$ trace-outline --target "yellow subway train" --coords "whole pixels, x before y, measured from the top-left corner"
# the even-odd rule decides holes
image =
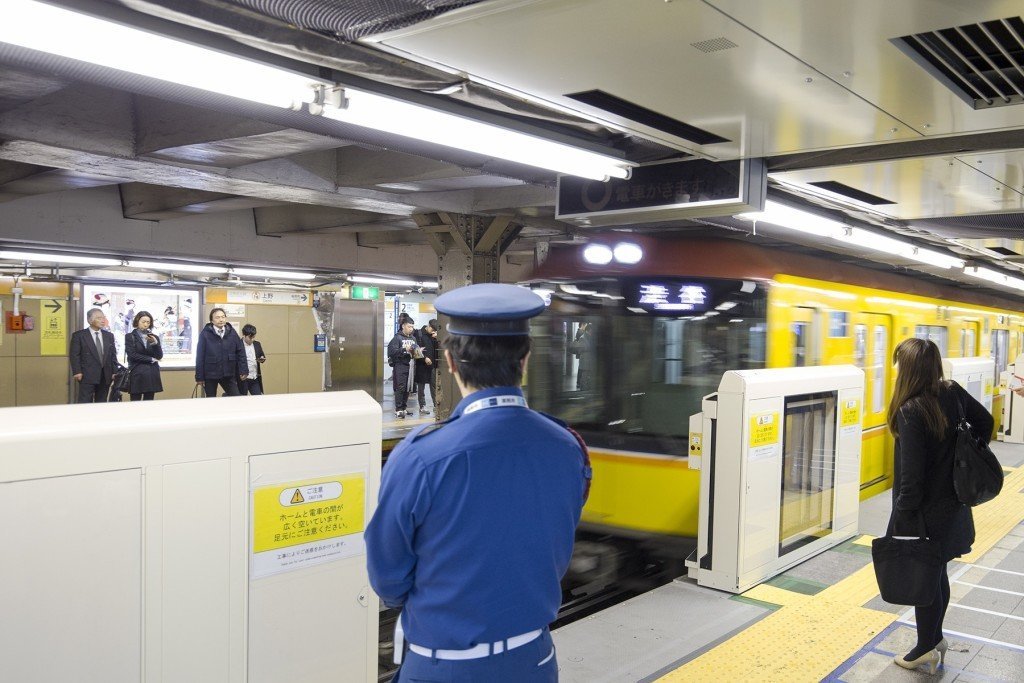
[[[852,363],[865,371],[861,481],[862,499],[892,487],[892,438],[884,424],[893,384],[892,349],[903,339],[916,336],[934,340],[946,357],[994,357],[997,372],[983,390],[993,394],[998,374],[1022,349],[1024,307],[1015,300],[940,284],[924,276],[899,275],[822,258],[757,246],[740,240],[642,236],[614,233],[598,235],[586,244],[554,249],[526,283],[551,301],[546,313],[535,320],[527,386],[530,406],[562,418],[579,431],[590,445],[594,479],[581,527],[585,530],[633,538],[693,538],[697,530],[699,472],[688,468],[688,416],[701,410],[701,397],[715,391],[724,370]],[[992,411],[999,416],[1001,399],[996,395]]]

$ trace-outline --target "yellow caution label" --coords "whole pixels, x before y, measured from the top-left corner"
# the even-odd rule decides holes
[[[776,410],[772,412],[761,413],[752,415],[750,419],[750,427],[749,446],[752,448],[776,444],[779,442],[779,414]]]
[[[842,402],[840,417],[840,427],[855,426],[861,422],[860,402],[859,399],[849,399]]]
[[[993,395],[993,384],[992,380],[986,380],[984,384],[984,395]]]
[[[364,474],[341,476],[277,484],[253,490],[253,552],[256,553],[364,532],[365,494],[366,483]]]
[[[689,432],[689,456],[702,456],[702,442],[703,434],[700,432]]]

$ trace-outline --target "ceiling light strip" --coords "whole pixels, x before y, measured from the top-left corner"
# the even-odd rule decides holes
[[[295,108],[305,102],[312,102],[316,87],[326,81],[154,33],[33,0],[3,0],[3,18],[0,22],[0,42],[131,73],[282,108]]]
[[[601,181],[611,178],[628,178],[631,164],[626,161],[432,108],[346,87],[337,106],[324,106],[321,113],[324,117],[346,123],[523,164]]]

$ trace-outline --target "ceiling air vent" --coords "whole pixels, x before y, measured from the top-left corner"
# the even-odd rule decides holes
[[[809,184],[837,195],[841,195],[859,202],[871,205],[888,205],[895,204],[895,202],[877,196],[857,189],[837,181],[820,181],[818,182],[809,182]]]
[[[976,109],[1024,103],[1024,21],[1019,16],[904,36],[891,40],[896,46],[966,102]]]
[[[656,130],[702,145],[729,142],[729,140],[702,129],[690,125],[600,90],[591,90],[566,95],[566,97]]]
[[[739,47],[736,43],[724,37],[715,38],[691,43],[691,46],[705,53],[709,53]]]

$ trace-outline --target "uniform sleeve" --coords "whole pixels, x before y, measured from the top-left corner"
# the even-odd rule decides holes
[[[400,446],[391,455],[383,471],[378,507],[366,529],[367,559],[370,584],[387,606],[398,607],[404,604],[413,586],[417,561],[414,548],[414,540],[419,526],[429,508],[430,500],[429,484],[423,464],[410,448]]]
[[[901,473],[898,492],[895,502],[895,508],[900,511],[915,511],[919,509],[923,500],[925,467],[928,449],[934,445],[925,432],[924,424],[912,415],[908,417],[906,410],[901,409],[897,416],[897,428],[900,445]]]

